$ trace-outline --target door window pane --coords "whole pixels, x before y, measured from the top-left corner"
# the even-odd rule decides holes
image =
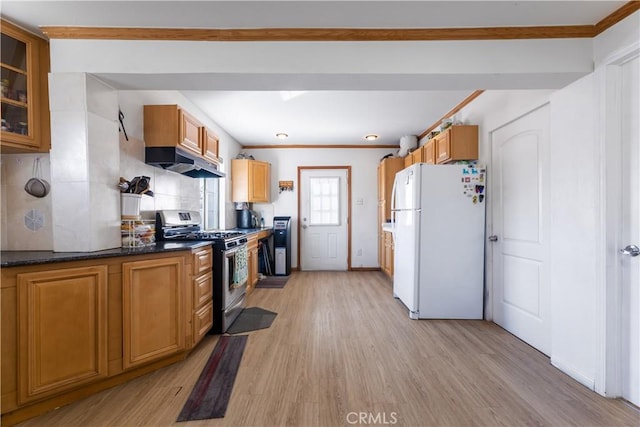
[[[340,225],[339,212],[339,197],[340,177],[309,177],[310,192],[310,206],[309,221],[310,225]]]

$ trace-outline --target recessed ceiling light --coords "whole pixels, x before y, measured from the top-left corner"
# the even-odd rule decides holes
[[[277,133],[275,134],[276,138],[280,139],[284,139],[288,138],[288,134],[286,133]]]
[[[365,136],[364,139],[368,141],[373,141],[377,139],[378,137],[378,135],[374,134],[369,134]]]

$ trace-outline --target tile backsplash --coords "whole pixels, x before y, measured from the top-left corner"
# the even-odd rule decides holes
[[[30,195],[24,189],[25,184],[33,175],[34,163],[36,159],[40,158],[41,172],[40,177],[50,182],[50,165],[49,154],[43,153],[35,154],[3,154],[0,158],[1,180],[1,212],[2,250],[51,250],[53,246],[51,213],[52,209],[50,193],[41,199]]]
[[[50,194],[40,199],[26,193],[23,186],[32,175],[33,163],[36,158],[40,159],[43,178],[50,181],[50,162],[48,153],[35,154],[3,154],[0,158],[1,188],[0,187],[1,250],[53,250],[52,204]],[[200,180],[163,170],[144,163],[144,142],[130,137],[128,142],[121,133],[120,138],[120,175],[127,179],[143,175],[151,177],[150,189],[154,192],[154,197],[143,196],[141,200],[141,209],[143,216],[151,218],[157,209],[181,209],[200,210]],[[119,227],[114,228],[113,233],[120,233]],[[114,188],[118,182],[113,182]]]

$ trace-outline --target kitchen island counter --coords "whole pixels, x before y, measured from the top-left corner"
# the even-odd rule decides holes
[[[139,255],[189,250],[210,245],[212,242],[200,241],[195,241],[191,242],[158,242],[152,245],[135,248],[116,248],[90,252],[64,252],[42,251],[0,251],[0,267],[9,267],[71,261]]]

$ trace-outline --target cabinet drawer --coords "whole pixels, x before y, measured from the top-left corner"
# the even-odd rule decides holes
[[[210,272],[213,267],[212,250],[211,246],[193,253],[193,275],[197,276],[203,273]]]
[[[195,308],[201,307],[203,305],[212,300],[212,272],[210,271],[209,273],[196,277],[193,281],[193,303]]]
[[[207,333],[211,328],[213,324],[213,305],[210,301],[209,303],[199,310],[194,313],[194,319],[193,323],[194,327],[193,331],[194,339],[194,344],[197,344]]]

